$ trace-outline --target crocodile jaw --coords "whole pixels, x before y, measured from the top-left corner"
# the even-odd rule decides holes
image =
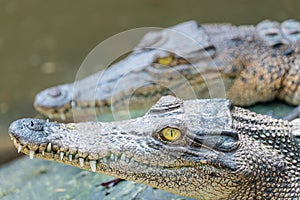
[[[19,151],[29,154],[31,158],[36,157],[60,162],[88,170],[95,171],[142,183],[174,193],[195,198],[210,199],[254,199],[259,193],[264,197],[286,197],[291,199],[299,197],[299,147],[299,120],[291,123],[281,120],[277,120],[267,116],[259,115],[237,107],[232,107],[229,101],[220,99],[208,100],[192,100],[183,102],[173,97],[168,96],[160,99],[158,103],[153,106],[145,116],[138,118],[124,121],[104,123],[94,122],[62,124],[33,119],[23,119],[13,122],[9,129],[11,137]],[[161,137],[165,130],[170,129],[180,131],[179,137],[172,142]],[[168,137],[175,134],[171,131]]]
[[[104,123],[96,122],[92,122],[63,124],[44,121],[36,119],[22,119],[12,123],[9,130],[12,139],[17,149],[33,158],[33,157],[60,162],[87,170],[98,172],[142,183],[168,191],[182,195],[196,198],[213,199],[222,195],[227,195],[238,186],[238,182],[232,182],[233,178],[233,173],[236,169],[233,153],[220,152],[209,147],[193,146],[195,142],[190,141],[191,136],[181,139],[177,145],[164,143],[158,138],[157,133],[163,128],[167,126],[176,126],[182,131],[186,130],[185,134],[190,133],[188,126],[184,128],[184,124],[191,122],[184,118],[180,105],[174,104],[171,106],[154,106],[145,117],[124,121]],[[214,185],[206,184],[214,180],[218,181],[222,178],[228,190],[218,190]],[[204,136],[209,139],[222,137],[231,141],[227,136],[215,135],[213,131],[210,135]],[[160,114],[156,113],[166,108],[170,109]]]
[[[116,125],[115,123],[98,123],[61,124],[31,119],[22,119],[11,124],[9,131],[12,139],[17,149],[33,158],[37,158],[59,162],[80,168],[82,169],[105,174],[142,183],[178,194],[195,198],[200,196],[196,191],[202,188],[191,188],[192,180],[196,180],[200,183],[204,184],[209,178],[210,182],[218,174],[222,174],[222,177],[226,179],[225,174],[230,174],[231,169],[225,169],[213,167],[211,162],[205,157],[198,157],[196,163],[182,157],[183,153],[179,151],[173,155],[164,154],[157,151],[154,153],[150,147],[147,151],[147,140],[153,140],[148,134],[136,135],[125,133],[121,126],[136,124],[140,126],[145,121],[140,119]],[[214,192],[215,188],[211,186],[201,192],[201,196],[206,199],[214,199],[222,193]],[[43,131],[36,131],[33,133],[29,127],[33,124]],[[179,191],[176,184],[182,184],[184,187],[192,189]],[[211,152],[203,149],[203,154],[219,157]],[[22,134],[17,131],[23,125]],[[215,166],[221,166],[221,163],[214,163]],[[26,137],[26,126],[29,131]],[[187,178],[186,174],[191,174],[191,177]],[[232,188],[239,185],[233,183]],[[115,130],[107,134],[108,130]]]

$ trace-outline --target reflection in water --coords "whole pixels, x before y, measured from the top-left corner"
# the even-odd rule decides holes
[[[33,109],[32,105],[34,94],[47,87],[67,82],[72,82],[81,63],[90,50],[103,40],[121,31],[133,28],[149,26],[166,27],[188,20],[194,19],[200,22],[231,22],[235,24],[254,24],[266,18],[276,19],[281,21],[290,18],[300,19],[300,14],[297,9],[300,5],[300,1],[281,1],[275,4],[272,0],[262,1],[236,1],[207,1],[203,3],[197,0],[185,2],[179,0],[173,1],[169,0],[125,1],[98,1],[86,3],[81,1],[70,6],[69,2],[62,2],[58,4],[50,1],[44,2],[29,0],[25,2],[12,0],[5,0],[0,2],[0,71],[0,163],[4,161],[3,155],[14,157],[16,154],[11,142],[8,138],[7,129],[10,122],[20,117],[33,117],[37,114]],[[108,54],[115,50],[107,49]]]

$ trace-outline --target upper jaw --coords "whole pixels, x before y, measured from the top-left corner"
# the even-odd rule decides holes
[[[234,170],[236,166],[232,155],[233,151],[229,150],[226,145],[238,143],[238,138],[231,128],[230,106],[230,102],[226,100],[200,100],[182,101],[171,96],[167,96],[160,99],[149,111],[145,116],[139,118],[122,121],[110,122],[103,123],[97,122],[74,123],[66,124],[50,122],[38,119],[24,119],[18,120],[12,123],[9,129],[10,134],[18,150],[30,155],[31,159],[35,156],[43,158],[62,162],[83,168],[82,162],[91,162],[92,170],[95,170],[96,163],[100,171],[108,159],[113,161],[124,160],[128,161],[128,158],[136,163],[142,164],[146,166],[162,167],[166,169],[205,165],[217,167],[220,166],[227,166],[228,170]],[[180,130],[182,137],[178,140],[171,142],[162,139],[160,133],[165,127],[170,127]],[[217,150],[214,145],[219,139],[221,141]],[[218,150],[223,148],[229,151],[229,154]],[[203,143],[208,139],[214,139],[214,142]],[[229,130],[228,134],[223,134],[223,130]],[[225,140],[225,146],[221,146]],[[199,116],[202,117],[199,123]]]
[[[25,119],[20,119],[10,124],[9,130],[10,136],[14,139],[16,139],[22,143],[33,144],[37,144],[47,142],[46,139],[47,137],[50,133],[48,129],[47,128],[47,122],[44,120],[39,119],[23,118]]]
[[[188,144],[180,146],[165,144],[155,140],[152,136],[155,132],[159,131],[162,127],[157,126],[161,120],[152,121],[154,125],[148,126],[146,121],[142,118],[127,121],[107,123],[93,122],[73,124],[64,124],[49,122],[43,120],[27,118],[15,121],[11,125],[9,129],[10,136],[18,150],[23,152],[31,157],[40,157],[45,159],[58,160],[63,161],[64,156],[67,163],[70,158],[75,159],[83,158],[86,161],[97,161],[101,163],[103,160],[112,159],[114,161],[131,158],[134,161],[151,166],[158,166],[166,168],[175,168],[180,166],[176,165],[179,163],[181,167],[188,167],[197,163],[200,165],[213,164],[208,158],[214,157],[215,166],[221,165],[229,163],[232,164],[231,157],[226,154],[201,147],[197,151],[193,151]],[[156,157],[160,157],[169,162],[158,162]],[[146,160],[141,158],[144,153],[149,154]],[[129,136],[131,140],[126,140]],[[235,166],[231,165],[232,170]],[[139,128],[144,125],[144,128]]]
[[[34,102],[34,106],[38,108],[47,109],[51,109],[49,108],[55,109],[59,109],[67,104],[69,104],[72,99],[72,84],[65,84],[63,85],[55,86],[44,90],[38,93],[35,98]]]

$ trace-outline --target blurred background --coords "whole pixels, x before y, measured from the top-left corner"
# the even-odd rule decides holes
[[[300,1],[290,0],[275,1],[271,0],[262,1],[230,0],[225,1],[211,0],[207,1],[191,0],[187,1],[175,0],[142,0],[120,1],[115,0],[105,1],[45,1],[29,0],[25,1],[9,0],[1,0],[0,5],[0,166],[16,157],[17,153],[8,136],[7,129],[10,123],[14,120],[25,117],[35,117],[37,113],[32,106],[34,95],[42,89],[55,85],[74,81],[76,73],[81,63],[86,56],[97,44],[111,36],[125,30],[141,27],[168,27],[187,20],[194,19],[201,23],[228,22],[235,24],[256,24],[263,19],[269,19],[282,21],[289,18],[300,20]]]

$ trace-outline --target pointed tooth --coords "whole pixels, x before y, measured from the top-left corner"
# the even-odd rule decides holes
[[[82,168],[84,165],[84,159],[83,158],[79,158],[79,163]]]
[[[19,143],[18,149],[18,153],[20,153],[22,149],[22,147]]]
[[[75,107],[76,105],[75,101],[71,101],[71,107]]]
[[[93,172],[96,172],[96,161],[90,161],[90,166]]]
[[[72,159],[72,154],[69,154],[69,160],[71,163]]]
[[[105,163],[107,163],[107,158],[105,156],[103,159],[104,164]]]
[[[73,158],[78,159],[79,155],[78,157],[78,154],[75,154],[75,157]]]
[[[124,152],[121,156],[120,160],[125,161],[126,159],[125,154],[124,156]]]
[[[64,152],[60,152],[60,160],[63,160],[64,154]]]
[[[34,157],[35,152],[31,150],[30,149],[29,155],[30,159],[33,159]]]
[[[44,156],[45,155],[45,151],[43,149],[42,151],[42,155]]]
[[[111,154],[110,156],[110,160],[113,161],[114,159],[114,154]]]
[[[64,115],[62,112],[60,116],[63,121],[67,120],[66,119],[65,115]]]
[[[47,146],[46,150],[47,152],[51,152],[52,148],[52,144],[50,142]]]

